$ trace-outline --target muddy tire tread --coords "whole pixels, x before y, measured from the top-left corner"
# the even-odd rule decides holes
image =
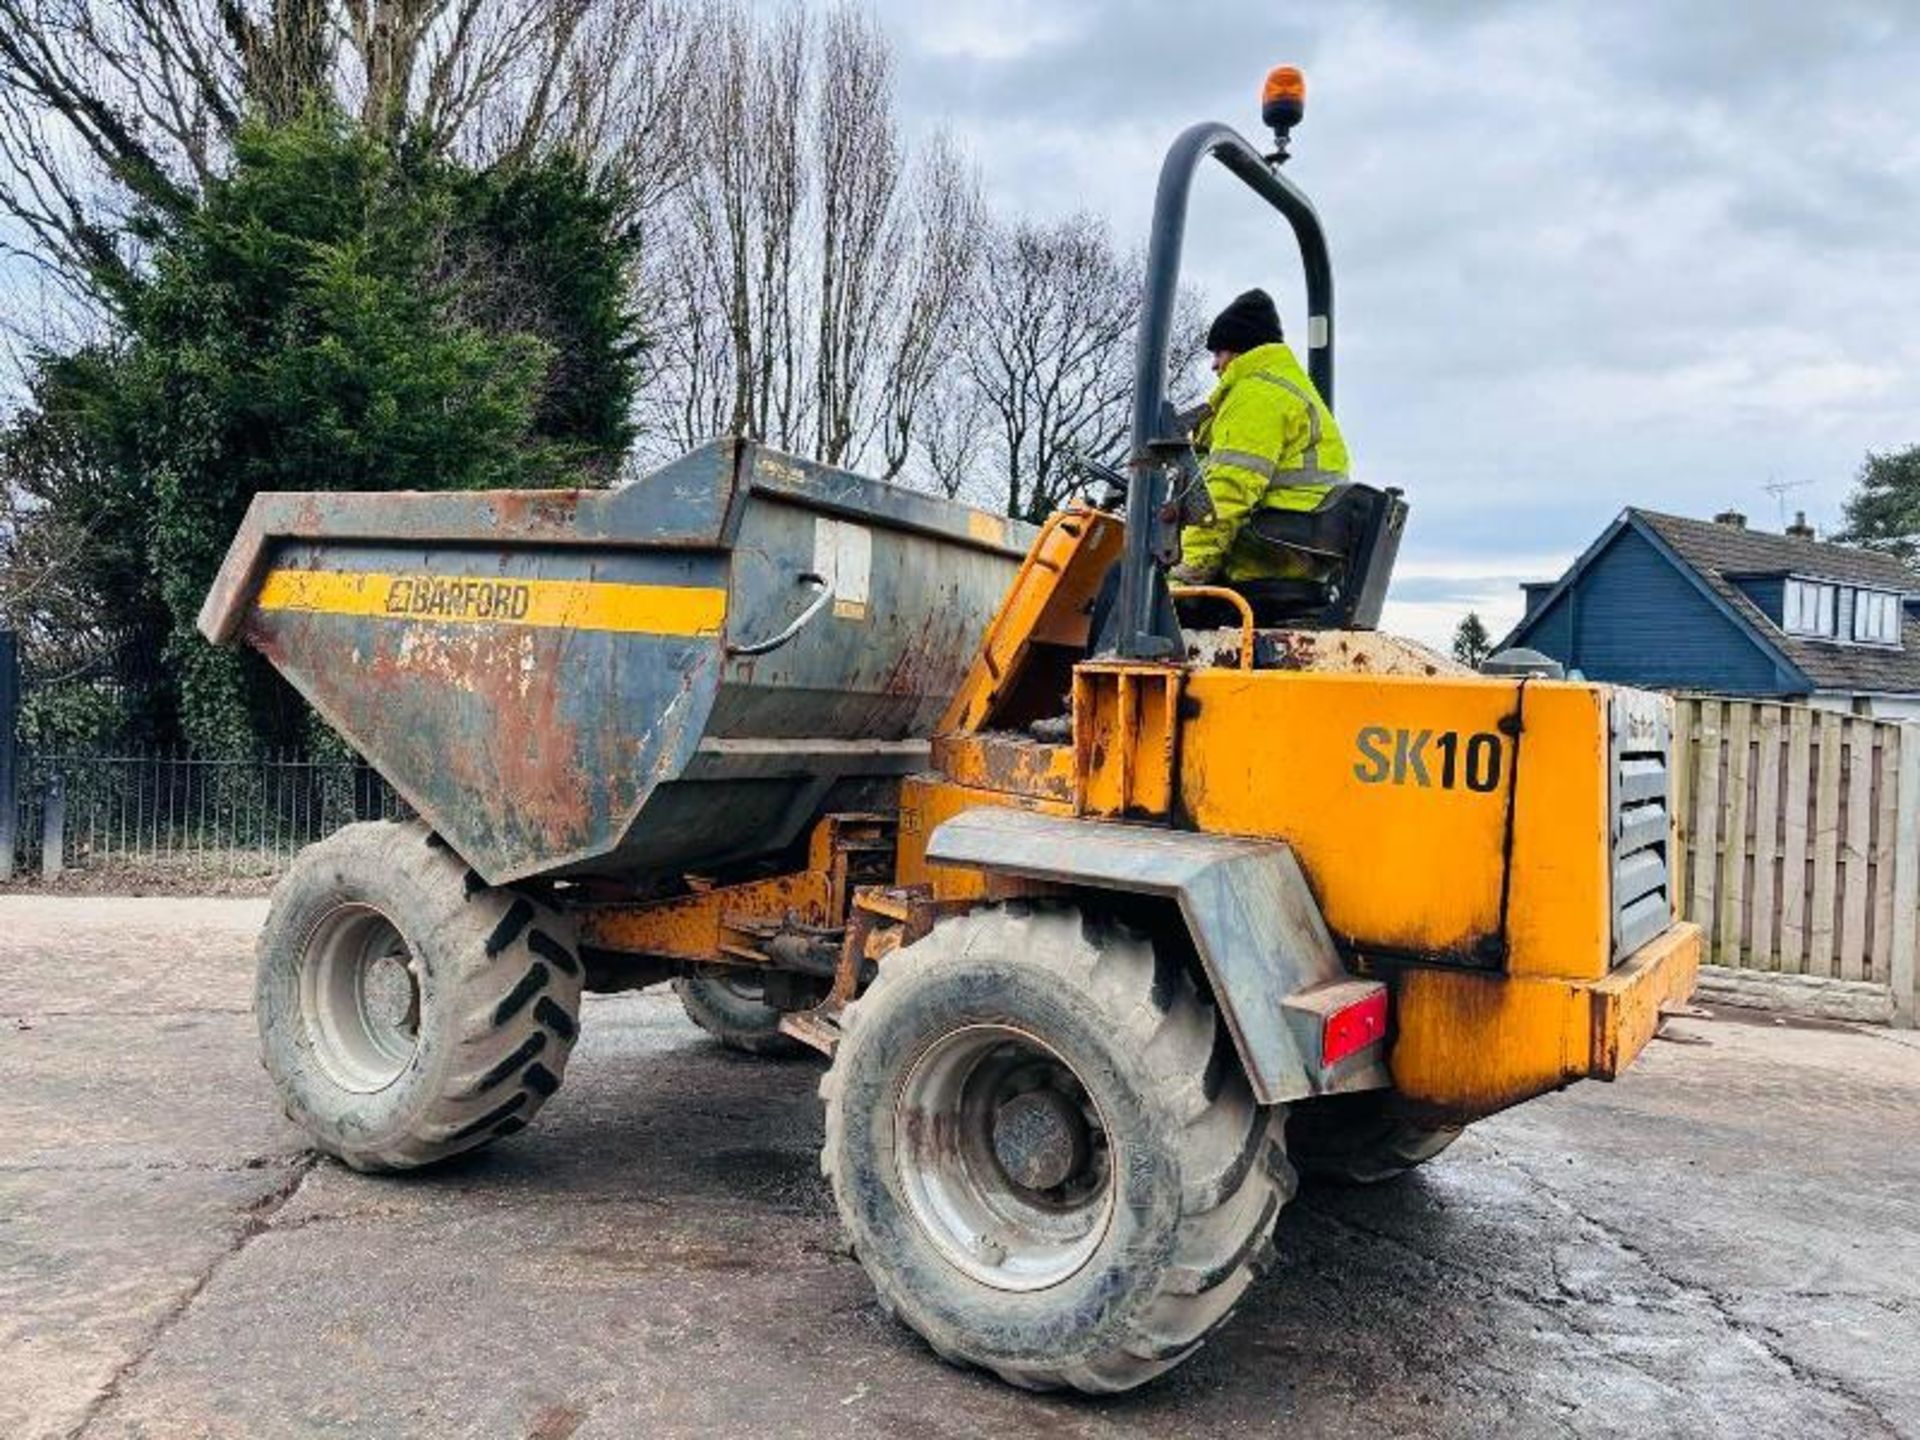
[[[558,1088],[577,1037],[582,975],[571,920],[527,894],[469,883],[471,871],[420,822],[375,821],[350,825],[301,852],[276,890],[258,949],[263,1061],[288,1108],[320,1148],[363,1172],[406,1171],[439,1161],[523,1129]],[[407,902],[407,914],[390,914],[419,961],[424,950],[450,1023],[429,1054],[424,1020],[422,1050],[396,1084],[415,1090],[379,1133],[358,1137],[324,1087],[316,1087],[288,1046],[286,1028],[274,1025],[274,1007],[285,1005],[283,973],[328,903],[371,886],[390,905]]]
[[[1060,1355],[1008,1355],[994,1345],[995,1337],[957,1333],[916,1303],[885,1265],[867,1264],[883,1306],[918,1332],[943,1360],[974,1364],[1023,1389],[1117,1393],[1150,1381],[1189,1357],[1226,1318],[1271,1257],[1271,1235],[1280,1210],[1297,1187],[1285,1150],[1285,1110],[1259,1107],[1237,1067],[1221,1075],[1214,1056],[1221,1039],[1217,1018],[1184,969],[1157,957],[1149,937],[1085,916],[1073,906],[1014,904],[982,908],[940,923],[928,937],[883,962],[874,985],[844,1014],[842,1047],[820,1086],[826,1105],[826,1139],[821,1162],[851,1236],[857,1207],[842,1102],[847,1062],[865,1027],[912,1002],[913,992],[979,956],[1022,956],[1020,963],[1079,993],[1118,1036],[1118,1049],[1137,1058],[1140,1085],[1157,1097],[1155,1133],[1131,1142],[1162,1147],[1177,1160],[1179,1200],[1170,1249],[1152,1277],[1086,1349]]]

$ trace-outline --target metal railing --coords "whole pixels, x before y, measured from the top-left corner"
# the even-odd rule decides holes
[[[161,750],[114,753],[21,753],[18,757],[13,874],[52,876],[67,870],[124,870],[185,881],[224,877],[266,877],[282,871],[301,848],[356,820],[402,817],[409,809],[377,773],[353,760],[280,753],[234,757]]]

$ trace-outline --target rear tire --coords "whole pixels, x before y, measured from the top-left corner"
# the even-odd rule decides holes
[[[1295,1106],[1288,1124],[1288,1148],[1303,1178],[1353,1186],[1376,1184],[1396,1179],[1441,1154],[1461,1135],[1461,1127],[1424,1127],[1393,1113],[1394,1094],[1384,1090],[1326,1097]]]
[[[351,825],[300,853],[275,892],[258,948],[256,1007],[265,1065],[292,1119],[309,1131],[318,1147],[362,1171],[406,1170],[468,1151],[523,1128],[560,1085],[577,1032],[582,972],[570,919],[524,895],[487,887],[420,823],[373,822]]]
[[[808,1048],[778,1029],[783,1012],[757,996],[751,977],[705,972],[676,978],[672,984],[689,1019],[728,1048],[765,1057],[789,1058],[808,1053]]]
[[[984,1367],[1015,1386],[1117,1393],[1147,1382],[1185,1360],[1226,1317],[1271,1255],[1271,1231],[1295,1184],[1284,1150],[1284,1112],[1258,1107],[1209,1007],[1182,966],[1158,957],[1149,939],[1064,909],[1015,905],[940,921],[928,937],[882,962],[877,982],[843,1017],[843,1036],[825,1081],[826,1141],[822,1161],[848,1234],[886,1309],[921,1334],[944,1360]]]

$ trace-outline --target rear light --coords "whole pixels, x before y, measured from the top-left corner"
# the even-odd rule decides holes
[[[1323,1068],[1329,1068],[1358,1051],[1385,1038],[1389,996],[1383,986],[1368,995],[1328,1014],[1323,1025],[1320,1063]]]

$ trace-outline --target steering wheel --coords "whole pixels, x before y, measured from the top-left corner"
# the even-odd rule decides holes
[[[1095,498],[1096,507],[1105,510],[1116,510],[1124,503],[1129,487],[1129,477],[1125,472],[1075,451],[1069,456],[1068,463],[1073,472],[1089,485],[1097,483],[1105,487],[1104,492]]]

